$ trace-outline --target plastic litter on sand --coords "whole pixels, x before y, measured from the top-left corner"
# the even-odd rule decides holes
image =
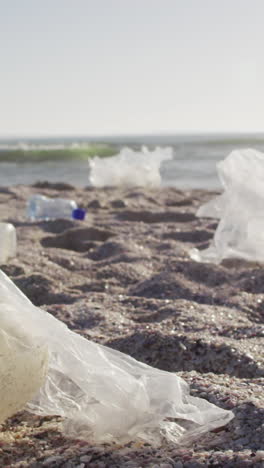
[[[79,209],[75,201],[61,198],[50,198],[40,194],[36,194],[29,199],[27,206],[27,214],[29,219],[33,221],[36,220],[46,220],[63,218],[76,219],[83,220],[85,216],[84,210]]]
[[[165,438],[176,443],[187,443],[205,432],[227,424],[233,418],[233,413],[220,408],[201,398],[190,396],[188,384],[175,374],[159,370],[137,361],[127,355],[92,342],[71,331],[66,325],[48,313],[34,306],[4,273],[0,272],[1,328],[3,354],[1,368],[0,413],[2,420],[21,408],[28,400],[27,409],[34,413],[44,415],[59,415],[63,417],[63,429],[67,435],[77,438],[85,438],[99,443],[114,441],[123,442],[140,439],[153,443],[158,443]]]
[[[0,223],[0,262],[1,264],[5,263],[8,259],[16,256],[17,246],[16,228],[10,223],[6,223],[2,222],[4,223]]]
[[[172,159],[172,148],[157,148],[151,152],[146,147],[142,147],[141,151],[134,151],[129,148],[123,148],[119,154],[111,157],[103,158],[97,156],[88,160],[90,174],[89,179],[90,184],[95,187],[116,186],[123,186],[127,187],[140,186],[156,187],[160,186],[161,182],[160,167],[163,161]]]
[[[220,180],[224,189],[223,193],[200,207],[197,213],[198,217],[220,218],[220,220],[209,248],[202,251],[193,248],[190,252],[191,258],[197,261],[219,263],[226,258],[239,258],[251,261],[264,262],[264,154],[253,149],[246,149],[232,151],[227,158],[219,163],[217,167]]]

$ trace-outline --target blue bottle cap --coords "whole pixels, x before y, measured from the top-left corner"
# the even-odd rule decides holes
[[[78,208],[72,211],[72,218],[78,220],[84,220],[86,213],[86,211],[82,209]]]

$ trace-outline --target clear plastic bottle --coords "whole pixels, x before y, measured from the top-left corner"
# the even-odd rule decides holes
[[[49,198],[43,195],[38,194],[31,197],[27,205],[27,212],[28,216],[32,221],[37,220],[46,220],[62,218],[66,218],[83,220],[85,216],[84,210],[78,209],[76,202],[73,200],[64,199],[60,198]]]
[[[2,222],[1,224],[0,222],[0,263],[2,264],[6,262],[9,258],[16,256],[17,242],[16,235],[16,231],[15,227],[11,224]]]

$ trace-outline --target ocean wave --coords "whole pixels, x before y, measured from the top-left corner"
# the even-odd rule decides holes
[[[62,144],[64,143],[46,144],[23,143],[7,144],[0,144],[0,162],[15,162],[19,163],[28,162],[40,162],[52,160],[64,160],[85,159],[96,156],[103,157],[111,156],[116,153],[116,149],[113,145],[105,144],[84,144],[80,143]]]

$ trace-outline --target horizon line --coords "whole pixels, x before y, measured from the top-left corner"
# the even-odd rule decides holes
[[[210,130],[206,131],[202,130],[188,130],[176,131],[170,130],[168,131],[158,131],[140,132],[122,133],[98,133],[93,134],[75,133],[42,133],[22,134],[16,133],[0,134],[0,139],[22,139],[29,138],[27,139],[50,138],[85,138],[89,139],[104,138],[116,138],[143,137],[176,136],[206,136],[210,135],[214,136],[223,135],[246,135],[244,136],[253,135],[264,135],[264,130],[215,130]]]

